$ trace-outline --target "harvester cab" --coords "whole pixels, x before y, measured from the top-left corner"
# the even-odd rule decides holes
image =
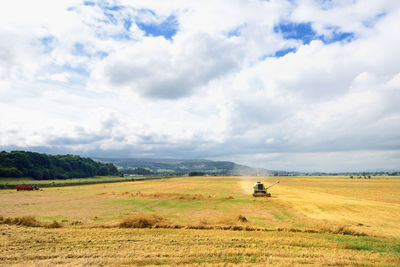
[[[253,194],[254,197],[271,197],[271,193],[268,193],[267,190],[269,188],[280,182],[279,180],[275,182],[274,183],[267,187],[265,187],[263,183],[259,182],[258,182],[255,184],[253,186],[254,191]]]

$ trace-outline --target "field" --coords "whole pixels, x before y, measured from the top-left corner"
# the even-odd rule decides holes
[[[44,180],[36,180],[32,178],[28,177],[16,178],[3,178],[5,177],[0,178],[0,189],[14,189],[16,185],[25,184],[35,184],[41,187],[56,187],[72,185],[82,185],[102,183],[109,183],[118,182],[131,181],[151,178],[148,176],[136,176],[128,177],[130,176],[125,177],[115,176],[95,176],[97,177],[83,178],[64,179]],[[166,176],[150,176],[156,179],[161,178]]]
[[[157,180],[46,188],[41,191],[19,192],[12,190],[0,190],[1,235],[0,264],[81,265],[122,265],[199,264],[292,265],[313,264],[324,265],[400,266],[400,179],[376,179],[366,180],[328,177],[324,178],[296,177],[280,178],[281,183],[271,188],[272,198],[252,198],[251,186],[257,179],[271,184],[277,178],[265,177],[188,177]],[[24,216],[35,216],[34,223],[24,223]],[[56,220],[56,228],[49,228]],[[31,225],[36,227],[22,226],[21,224]]]

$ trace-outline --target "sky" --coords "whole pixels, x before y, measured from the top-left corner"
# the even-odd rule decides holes
[[[277,170],[318,171],[359,171],[383,169],[400,169],[400,0],[271,0],[267,1],[255,0],[145,0],[85,1],[67,0],[14,0],[3,2],[0,12],[0,150],[27,150],[56,154],[69,153],[92,157],[133,157],[228,160],[251,166]]]

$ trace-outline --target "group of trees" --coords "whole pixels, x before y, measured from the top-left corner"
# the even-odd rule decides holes
[[[203,176],[206,174],[204,172],[196,171],[191,171],[193,172],[189,172],[189,176]]]
[[[31,177],[38,180],[63,179],[74,178],[80,178],[97,176],[118,175],[120,174],[115,166],[111,163],[105,163],[97,162],[89,158],[83,158],[79,156],[71,155],[50,155],[33,152],[17,151],[6,152],[0,152],[0,177]]]
[[[140,168],[129,169],[125,169],[121,171],[125,174],[144,175],[149,175],[153,174],[153,172],[147,169],[143,168],[138,167]]]
[[[371,175],[366,175],[364,174],[363,176],[359,175],[360,176],[355,177],[352,175],[351,174],[350,179],[356,178],[360,179],[364,178],[362,179],[371,179]]]

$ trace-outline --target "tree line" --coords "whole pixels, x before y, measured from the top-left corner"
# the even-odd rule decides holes
[[[105,163],[97,162],[89,158],[84,158],[74,155],[51,155],[40,153],[24,151],[13,151],[9,152],[3,151],[0,154],[0,177],[31,177],[38,180],[66,179],[73,178],[81,178],[97,176],[120,175],[116,167],[111,163]]]
[[[125,174],[144,175],[152,175],[153,173],[153,172],[147,169],[138,167],[139,168],[129,169],[124,169],[120,171]]]

